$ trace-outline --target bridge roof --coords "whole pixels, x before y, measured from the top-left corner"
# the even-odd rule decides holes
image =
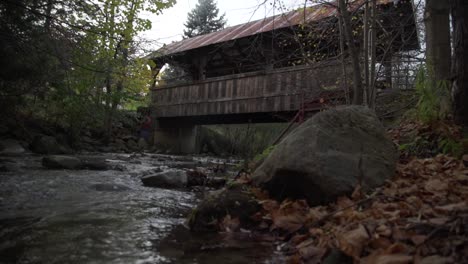
[[[148,57],[153,58],[162,57],[215,44],[229,41],[279,29],[298,25],[302,23],[309,22],[319,21],[323,19],[337,15],[337,8],[330,4],[321,4],[297,10],[258,20],[226,28],[215,32],[186,39],[166,45],[153,53]],[[358,9],[365,0],[356,0],[351,8],[352,11]],[[378,0],[378,4],[381,5],[398,2],[400,0]]]

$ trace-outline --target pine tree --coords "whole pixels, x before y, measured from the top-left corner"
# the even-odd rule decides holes
[[[184,38],[189,38],[217,31],[218,30],[224,28],[226,22],[225,18],[225,14],[218,17],[219,10],[214,0],[199,0],[196,6],[188,15],[187,22],[184,24],[186,28],[184,31]]]

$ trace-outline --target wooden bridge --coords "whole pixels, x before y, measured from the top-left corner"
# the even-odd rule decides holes
[[[314,66],[301,66],[277,69],[268,71],[253,72],[212,78],[201,81],[185,84],[161,87],[153,89],[152,108],[156,117],[159,121],[160,126],[174,126],[171,124],[183,122],[194,124],[217,124],[273,122],[281,122],[288,121],[290,116],[297,112],[307,102],[309,111],[318,111],[323,108],[343,101],[343,88],[338,77],[342,75],[342,64],[336,61],[322,62]]]
[[[154,77],[158,76],[163,65],[168,64],[175,69],[180,69],[189,81],[185,84],[167,85],[155,85],[152,89],[152,100],[151,107],[155,120],[155,142],[177,147],[176,151],[189,153],[197,150],[197,124],[218,124],[276,122],[290,121],[297,113],[313,112],[344,102],[345,87],[351,84],[351,74],[350,63],[345,67],[337,60],[343,53],[339,35],[340,29],[337,9],[330,5],[322,4],[226,28],[219,31],[168,44],[148,56],[153,62]],[[413,50],[419,47],[412,1],[408,0],[395,1],[389,0],[378,0],[377,20],[380,25],[374,29],[379,42],[375,57],[383,67],[384,78],[391,88],[393,63],[392,55],[400,52]],[[347,8],[361,19],[364,17],[363,0],[354,1]],[[356,32],[355,41],[362,52],[363,48],[362,31],[358,22],[353,25]],[[313,64],[309,61],[319,61]]]

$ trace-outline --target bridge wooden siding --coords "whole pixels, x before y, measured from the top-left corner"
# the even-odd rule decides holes
[[[263,113],[288,112],[297,111],[305,98],[309,99],[318,97],[326,91],[341,89],[338,78],[342,75],[342,67],[339,62],[333,61],[314,66],[298,66],[267,71],[239,74],[213,78],[193,83],[155,88],[152,91],[152,106],[157,118],[172,117],[207,116],[220,115]]]

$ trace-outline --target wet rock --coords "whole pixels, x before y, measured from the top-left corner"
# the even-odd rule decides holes
[[[115,164],[111,166],[110,165],[110,170],[121,171],[126,171],[127,168],[123,165],[119,164]]]
[[[207,179],[205,184],[207,187],[216,188],[220,188],[226,185],[226,179],[218,177],[212,177]]]
[[[5,140],[1,140],[0,143],[0,155],[8,155],[6,156],[15,155],[20,155],[25,153],[25,149],[23,147],[18,141],[11,139],[7,139]]]
[[[145,176],[141,178],[142,181],[145,186],[153,187],[166,188],[182,188],[187,187],[188,181],[187,173],[182,170],[171,170],[158,173]]]
[[[151,175],[163,172],[163,169],[159,168],[155,168],[153,169],[147,170],[140,173],[144,176]]]
[[[128,187],[123,185],[117,184],[108,184],[102,183],[104,184],[97,184],[91,185],[91,188],[97,190],[97,191],[101,191],[118,192],[131,190],[132,189]]]
[[[270,195],[280,200],[287,198],[306,198],[310,205],[322,204],[335,200],[338,196],[350,194],[360,181],[365,191],[383,184],[386,180],[394,175],[397,157],[397,151],[391,140],[386,138],[384,129],[373,111],[361,106],[345,106],[318,113],[294,130],[279,144],[275,148],[260,167],[252,175],[253,182],[269,191]]]
[[[187,172],[188,182],[188,187],[199,186],[204,186],[214,188],[219,188],[223,187],[226,183],[226,181],[224,178],[216,177],[209,177],[203,172],[199,170],[191,170]]]
[[[197,170],[191,170],[187,172],[188,182],[188,186],[204,186],[207,180],[207,175],[204,173]]]
[[[43,154],[68,154],[72,153],[72,151],[69,147],[62,145],[60,145],[54,137],[50,136],[42,135],[38,135],[40,136],[36,136],[30,146],[31,150],[36,153]]]
[[[230,188],[221,190],[220,190],[210,195],[201,202],[189,217],[188,222],[190,230],[198,232],[199,231],[216,231],[218,227],[217,223],[221,220],[228,214],[233,218],[239,218],[241,226],[247,226],[251,224],[251,219],[249,218],[261,208],[254,196],[247,190],[245,186],[237,185]]]
[[[19,170],[19,166],[15,161],[7,159],[0,159],[0,172],[15,172]]]
[[[47,156],[42,159],[42,164],[45,168],[52,169],[69,169],[73,170],[82,168],[82,163],[80,159],[76,157],[59,155],[53,155],[51,156]]]
[[[98,170],[107,170],[109,169],[109,165],[106,160],[105,158],[99,157],[81,157],[80,159],[82,163],[81,169]]]

